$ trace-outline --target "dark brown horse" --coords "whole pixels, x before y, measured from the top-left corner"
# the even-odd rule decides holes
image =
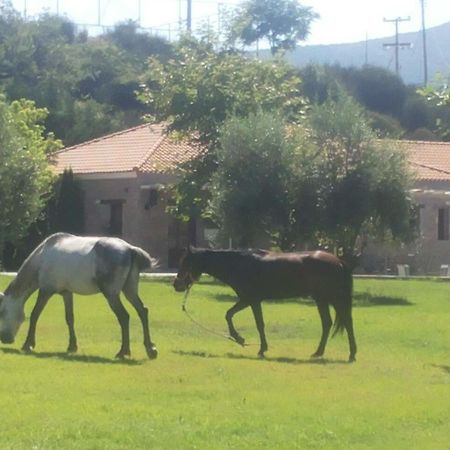
[[[264,330],[264,323],[261,305],[263,299],[278,299],[298,297],[311,297],[316,301],[322,324],[322,336],[318,347],[312,357],[319,357],[323,356],[332,324],[329,306],[333,306],[336,312],[335,325],[335,332],[346,329],[348,337],[350,350],[349,362],[355,361],[356,347],[352,319],[352,272],[337,256],[321,251],[294,253],[276,253],[259,250],[255,251],[211,250],[189,248],[181,259],[178,273],[174,283],[175,290],[179,292],[186,291],[205,272],[232,287],[240,300],[226,312],[226,318],[230,335],[235,341],[243,345],[244,341],[234,327],[232,319],[234,314],[251,305],[260,338],[260,349],[258,355],[263,357],[268,348]]]

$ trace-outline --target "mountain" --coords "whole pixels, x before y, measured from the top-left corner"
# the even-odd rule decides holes
[[[361,66],[365,64],[380,66],[395,71],[395,49],[392,47],[388,49],[384,48],[383,44],[395,42],[395,37],[388,37],[354,43],[326,45],[307,45],[299,47],[288,55],[289,61],[300,68],[308,64],[339,64],[343,66]],[[445,75],[450,75],[450,22],[442,25],[428,29],[426,33],[428,60],[428,80],[431,81],[439,71]],[[416,32],[399,34],[399,42],[410,42],[413,46],[408,49],[399,49],[399,59],[400,75],[406,84],[412,84],[419,85],[423,84],[424,78],[422,32]]]

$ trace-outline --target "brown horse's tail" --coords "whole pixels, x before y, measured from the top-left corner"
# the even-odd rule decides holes
[[[339,290],[339,296],[337,297],[334,305],[336,313],[333,329],[333,336],[344,331],[346,320],[351,319],[352,307],[353,281],[352,270],[346,263],[342,263],[343,276],[341,286]]]

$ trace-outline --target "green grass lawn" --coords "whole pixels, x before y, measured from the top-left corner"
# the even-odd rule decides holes
[[[159,351],[158,360],[148,361],[142,343],[141,327],[135,312],[129,308],[131,317],[132,359],[122,362],[113,358],[120,345],[120,332],[114,316],[101,296],[75,297],[75,312],[79,351],[77,355],[66,355],[67,337],[62,300],[57,295],[51,300],[38,323],[36,352],[28,355],[19,352],[29,324],[24,322],[15,345],[0,345],[0,449],[258,449],[450,449],[450,283],[412,280],[356,280],[354,318],[356,336],[359,348],[356,364],[347,364],[348,344],[345,336],[339,336],[329,341],[325,360],[309,360],[320,338],[320,321],[316,309],[308,302],[263,303],[269,349],[266,360],[256,358],[258,346],[239,347],[194,325],[181,310],[182,295],[174,292],[169,282],[155,281],[141,282],[141,296],[151,311],[151,332]],[[232,290],[207,280],[192,288],[188,306],[195,319],[217,331],[226,332],[224,313],[233,303]],[[235,315],[236,326],[249,343],[257,344],[257,335],[250,309]],[[10,279],[0,276],[0,290],[4,289]],[[28,316],[34,303],[34,295],[25,307]]]

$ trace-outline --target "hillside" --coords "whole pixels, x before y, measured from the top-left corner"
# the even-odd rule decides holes
[[[366,61],[366,53],[368,64],[395,70],[394,48],[385,49],[382,44],[394,42],[395,37],[389,37],[346,44],[300,46],[288,56],[289,60],[297,66],[301,67],[311,63],[326,64],[333,64],[337,63],[343,66],[363,66]],[[427,30],[428,70],[429,80],[432,80],[437,72],[450,74],[450,22]],[[408,42],[412,43],[412,48],[399,51],[400,73],[406,84],[422,84],[424,79],[423,70],[422,32],[418,32],[399,34],[399,42]]]

